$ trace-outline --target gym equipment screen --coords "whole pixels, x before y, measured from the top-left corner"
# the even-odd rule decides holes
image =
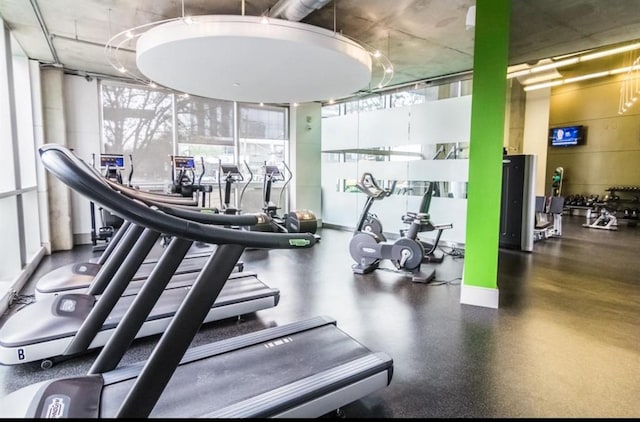
[[[583,145],[585,140],[585,130],[584,126],[568,126],[566,127],[561,127],[551,128],[549,131],[549,146],[574,146]]]
[[[190,156],[175,156],[174,159],[174,164],[176,169],[193,169],[195,168],[195,164],[194,157]]]
[[[100,165],[102,169],[110,168],[114,168],[120,170],[124,170],[124,156],[120,154],[100,154]]]

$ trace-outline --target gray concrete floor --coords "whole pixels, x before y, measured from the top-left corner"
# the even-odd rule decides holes
[[[350,232],[321,228],[322,241],[309,250],[246,250],[242,258],[246,271],[254,271],[267,285],[280,289],[281,299],[277,307],[203,326],[192,344],[201,344],[318,315],[335,317],[338,327],[374,351],[384,351],[394,359],[394,374],[390,386],[343,408],[345,416],[356,418],[452,417],[487,418],[561,417],[574,418],[640,417],[640,262],[640,229],[621,224],[617,232],[582,228],[584,217],[564,217],[563,237],[536,243],[532,253],[504,250],[499,252],[499,276],[500,306],[498,310],[459,304],[463,257],[446,256],[443,263],[424,265],[436,269],[436,281],[426,285],[413,283],[404,275],[382,270],[366,275],[353,275],[349,250]],[[44,370],[36,363],[0,368],[0,397],[31,383],[55,377],[85,374],[98,353],[94,351]],[[90,247],[78,247],[73,251],[56,253],[45,258],[22,293],[30,294],[38,277],[59,265],[93,256]],[[137,340],[120,365],[146,359],[158,337]],[[4,318],[21,306],[16,303]]]

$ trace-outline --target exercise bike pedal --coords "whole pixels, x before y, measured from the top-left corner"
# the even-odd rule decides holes
[[[352,267],[352,272],[356,274],[368,274],[372,272],[378,268],[379,264],[378,262],[368,265],[353,264]]]
[[[431,269],[429,272],[425,272],[420,270],[412,273],[412,282],[417,283],[427,284],[435,279],[435,269]]]
[[[425,254],[423,258],[422,263],[441,263],[444,259],[444,254],[442,253],[437,254],[436,252],[433,252],[429,254]]]

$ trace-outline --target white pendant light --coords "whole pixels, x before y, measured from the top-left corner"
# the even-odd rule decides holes
[[[139,35],[136,47],[136,61],[139,71],[152,81],[169,88],[205,97],[243,102],[284,103],[319,101],[347,96],[370,87],[373,54],[354,41],[332,31],[299,22],[255,16],[205,15],[172,20],[154,27]],[[392,73],[392,66],[388,66],[387,73]]]

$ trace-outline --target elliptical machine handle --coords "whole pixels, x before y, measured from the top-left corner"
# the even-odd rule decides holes
[[[198,179],[198,186],[202,186],[201,182],[203,177],[205,173],[204,157],[202,155],[201,157],[201,161],[202,171]]]
[[[243,187],[241,191],[241,192],[238,203],[238,207],[241,211],[242,207],[242,202],[244,194],[251,181],[253,180],[253,173],[250,168],[250,167],[246,161],[247,160],[243,160],[243,162],[249,173],[249,178]]]
[[[130,170],[127,183],[128,187],[133,187],[132,182],[132,176],[134,171],[134,167],[133,163],[132,154],[129,154],[130,166]]]

